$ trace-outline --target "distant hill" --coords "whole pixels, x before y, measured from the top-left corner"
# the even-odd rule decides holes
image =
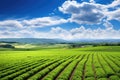
[[[72,42],[77,42],[84,43],[82,42],[87,43],[120,43],[120,39],[81,39],[79,40],[72,40]]]
[[[73,40],[69,41],[71,40],[56,39],[52,39],[38,38],[2,38],[1,37],[0,42],[13,43],[21,43],[34,44],[49,44],[62,43],[120,43],[120,39],[87,39]]]
[[[37,38],[2,38],[1,40],[0,38],[0,42],[13,43],[21,43],[34,44],[48,44],[61,43],[67,43],[68,41],[60,39],[51,39]]]

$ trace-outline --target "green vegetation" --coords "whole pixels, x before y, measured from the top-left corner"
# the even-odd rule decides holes
[[[1,48],[0,51],[0,80],[120,80],[120,46],[99,46],[95,47],[87,45],[88,46],[77,48],[69,48],[69,45],[67,44],[61,44],[45,45],[42,47],[44,45],[39,46],[38,44],[34,45],[30,44],[23,44],[19,45],[16,43],[11,44],[18,47],[13,49],[9,48]]]

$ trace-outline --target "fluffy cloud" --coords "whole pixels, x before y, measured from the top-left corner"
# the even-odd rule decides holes
[[[116,19],[116,20],[120,20],[120,13],[119,15],[120,11],[119,7],[120,5],[120,0],[116,0],[114,1],[110,4],[105,5],[97,3],[96,4],[94,0],[90,0],[90,2],[84,2],[80,3],[76,1],[68,1],[70,0],[66,1],[62,4],[63,5],[59,7],[59,10],[65,14],[70,14],[71,16],[69,20],[72,22],[75,22],[79,24],[97,24],[103,22],[101,21],[105,19],[109,20]]]
[[[114,8],[120,5],[120,0],[114,0],[112,3],[107,5],[106,7],[109,8]]]
[[[57,38],[69,40],[76,39],[112,39],[110,38],[115,39],[119,39],[120,37],[120,30],[115,30],[112,28],[105,27],[107,28],[105,29],[98,28],[93,30],[89,28],[87,29],[83,26],[80,27],[71,29],[72,30],[66,30],[60,27],[55,27],[51,28],[51,30],[47,32],[41,32],[30,29],[28,30],[22,30],[15,32],[17,31],[12,31],[10,32],[6,30],[7,31],[4,31],[0,32],[0,38],[11,38],[11,37],[15,38],[19,38],[23,37],[23,38],[25,37],[30,38],[28,37],[32,38],[30,37],[35,38]],[[107,26],[112,24],[109,24],[109,22],[105,24]]]
[[[0,21],[0,29],[11,29],[12,30],[19,29],[22,28],[20,29],[29,28],[35,27],[33,28],[39,27],[43,27],[57,25],[62,24],[67,22],[67,20],[57,17],[44,17],[40,18],[36,18],[28,20],[8,20]]]
[[[91,0],[88,2],[95,3],[95,1],[93,0]]]
[[[24,26],[21,24],[22,23],[16,20],[6,20],[4,21],[0,21],[0,27],[5,28],[13,28],[11,27],[16,28],[22,28]]]
[[[106,12],[107,20],[116,20],[120,21],[120,0],[115,0],[110,4],[106,5],[106,9],[107,8],[111,11],[108,11]],[[112,10],[109,9],[114,9]]]
[[[37,18],[29,20],[8,20],[0,21],[0,38],[19,38],[23,37],[21,38],[27,37],[28,39],[28,37],[32,38],[36,38],[37,36],[37,38],[41,36],[43,37],[43,36],[47,38],[48,37],[50,36],[47,36],[48,34],[41,32],[39,32],[35,31],[35,28],[39,28],[37,27],[41,28],[49,26],[57,25],[59,24],[66,23],[67,21],[67,20],[57,17],[43,17],[41,18]]]
[[[25,26],[38,27],[43,27],[56,25],[64,23],[68,22],[67,21],[67,20],[57,17],[44,17],[40,18],[37,18],[29,20],[23,20],[24,27]]]
[[[68,31],[60,27],[55,27],[57,28],[52,28],[50,32],[50,33],[52,36],[50,37],[54,38],[58,38],[67,39],[72,39],[71,33]]]
[[[72,14],[71,15],[70,21],[73,22],[75,22],[79,24],[84,24],[88,23],[89,24],[93,24],[100,23],[103,18],[104,18],[104,16],[103,12],[107,11],[106,10],[105,8],[104,10],[104,6],[99,4],[94,3],[82,2],[84,3],[79,3],[76,1],[65,1],[61,7],[59,7],[59,10],[64,13],[68,14]]]
[[[103,24],[107,30],[113,29],[113,25],[108,21],[107,20],[103,22],[105,23]]]
[[[66,30],[59,27],[53,28],[52,28],[51,32],[54,33],[57,38],[68,39],[66,40],[71,39],[108,39],[113,38],[114,39],[118,39],[120,37],[119,33],[120,35],[120,30],[115,30],[111,28],[112,29],[108,28],[104,29],[98,28],[94,30],[93,30],[89,28],[87,29],[83,26],[82,26],[78,28],[74,28],[70,30]],[[105,24],[108,25],[108,23]]]
[[[15,31],[17,30],[11,30],[5,29],[7,30],[0,31],[0,38],[27,38],[31,37],[30,38],[35,36],[33,36],[34,32],[35,31],[29,30],[22,30],[24,29],[19,30]]]
[[[107,15],[108,18],[106,19],[111,20],[116,20],[120,21],[120,9],[117,10],[108,12],[107,13],[108,17]]]
[[[30,38],[28,37],[37,38],[53,38],[70,39],[105,39],[112,38],[116,39],[120,38],[120,30],[116,30],[114,29],[114,25],[111,24],[109,20],[116,20],[120,21],[120,7],[119,9],[120,4],[120,0],[116,0],[114,1],[110,4],[105,5],[97,3],[93,0],[90,0],[90,2],[86,2],[78,3],[77,1],[73,0],[72,1],[68,0],[64,2],[60,8],[59,6],[59,10],[65,14],[71,15],[70,18],[66,19],[61,18],[57,17],[45,17],[37,18],[26,20],[8,20],[0,21],[0,38],[18,38],[25,37]],[[105,29],[98,28],[96,29],[86,28],[83,26],[76,28],[70,29],[72,30],[67,30],[60,27],[52,27],[50,31],[46,32],[42,31],[44,32],[37,31],[33,28],[41,28],[49,26],[59,25],[60,24],[66,23],[69,22],[74,22],[78,24],[88,24],[90,25],[102,23],[105,27]]]

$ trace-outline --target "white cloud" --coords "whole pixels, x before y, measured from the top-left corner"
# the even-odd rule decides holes
[[[65,14],[70,14],[71,16],[69,20],[72,22],[75,22],[79,24],[95,24],[102,23],[102,22],[104,19],[109,20],[114,20],[112,19],[119,20],[120,22],[120,13],[119,15],[120,11],[120,6],[119,8],[120,4],[120,0],[115,0],[110,4],[105,5],[103,4],[95,3],[95,1],[93,0],[88,1],[90,2],[84,2],[80,3],[76,1],[66,1],[62,4],[63,5],[59,7],[59,11],[63,12]]]
[[[70,22],[71,20],[71,22],[75,22],[79,24],[96,24],[101,22],[101,21],[104,17],[104,12],[108,10],[103,8],[106,8],[104,6],[100,4],[92,3],[85,2],[79,3],[76,1],[66,1],[61,5],[63,6],[59,7],[59,10],[64,13],[67,14],[71,14]]]
[[[89,28],[87,29],[83,26],[82,26],[78,28],[74,28],[70,30],[66,30],[59,27],[54,28],[50,31],[54,34],[55,34],[55,35],[57,38],[68,39],[66,40],[71,39],[110,39],[111,38],[116,39],[120,38],[120,34],[119,36],[120,32],[120,30],[115,30],[111,28],[110,30],[109,28],[103,29],[100,28],[93,30]]]
[[[114,0],[111,4],[106,5],[106,8],[108,8],[109,10],[106,12],[107,20],[117,20],[120,21],[120,0]],[[110,9],[111,9],[111,10]]]
[[[23,20],[23,22],[24,26],[37,27],[43,27],[56,25],[66,23],[67,21],[67,20],[57,17],[40,17],[42,18],[37,18],[29,20]]]
[[[66,19],[61,18],[57,17],[46,17],[36,18],[28,20],[10,20],[0,21],[0,38],[19,38],[23,37],[40,38],[53,38],[70,39],[105,39],[112,38],[116,39],[120,38],[120,30],[116,30],[114,29],[114,25],[111,24],[109,20],[116,20],[120,21],[120,10],[119,6],[120,4],[120,0],[116,0],[114,1],[110,4],[105,5],[97,3],[96,4],[94,0],[90,0],[90,2],[86,2],[78,3],[77,1],[73,0],[74,1],[68,0],[64,2],[60,8],[59,6],[59,10],[65,14],[67,14],[71,15],[70,18]],[[69,22],[74,22],[78,24],[87,24],[91,25],[92,24],[96,24],[100,23],[104,25],[105,27],[105,29],[98,28],[93,30],[94,29],[88,28],[87,29],[83,26],[76,28],[70,29],[72,30],[67,30],[60,27],[52,27],[50,31],[46,32],[43,32],[37,31],[33,28],[41,28],[49,26],[59,25],[60,24],[66,23]],[[115,9],[112,9],[113,8]]]
[[[91,3],[95,3],[95,1],[93,0],[88,1]]]
[[[21,23],[22,22],[20,22],[16,20],[6,20],[4,21],[0,21],[0,27],[4,27],[4,28],[8,27],[13,28],[11,27],[18,28],[22,28],[23,27]]]
[[[0,38],[19,38],[24,37],[22,38],[26,37],[29,38],[27,37],[36,38],[41,36],[43,37],[47,37],[45,38],[49,37],[49,34],[43,33],[44,32],[39,32],[35,31],[35,28],[41,28],[49,26],[57,25],[62,24],[67,22],[67,20],[57,17],[44,17],[40,18],[36,18],[28,20],[22,20],[24,19],[18,20],[8,20],[0,21]]]
[[[40,28],[44,27],[56,25],[62,24],[67,22],[68,20],[63,19],[58,17],[43,17],[41,18],[36,18],[28,20],[8,20],[0,21],[0,29],[6,29],[15,30],[19,29],[30,28],[35,27],[33,28],[42,27]]]
[[[120,0],[114,0],[112,3],[107,5],[106,7],[109,8],[114,8],[120,5]]]
[[[70,30],[67,30],[60,27],[55,27],[51,28],[51,30],[47,32],[41,32],[30,29],[17,31],[10,31],[12,32],[5,30],[7,31],[4,31],[0,32],[0,38],[12,38],[10,37],[15,38],[22,38],[20,37],[25,38],[23,37],[28,38],[57,38],[69,40],[74,39],[119,39],[120,37],[120,30],[115,30],[112,28],[108,28],[104,29],[98,28],[93,30],[89,28],[87,29],[83,26],[82,26],[78,28],[74,28]],[[108,23],[110,22],[106,23],[106,26],[111,24]]]
[[[0,31],[0,38],[27,38],[31,37],[29,38],[34,37],[33,35],[34,33],[33,34],[32,30],[20,30],[16,31],[4,30],[5,31]]]
[[[51,34],[53,38],[57,38],[68,39],[72,39],[72,36],[70,32],[60,27],[55,27],[57,28],[52,28],[49,34]]]
[[[116,20],[120,21],[120,9],[116,9],[118,10],[107,12],[108,21],[109,20]]]
[[[107,20],[103,22],[105,23],[103,24],[107,30],[113,29],[113,25],[108,21]]]

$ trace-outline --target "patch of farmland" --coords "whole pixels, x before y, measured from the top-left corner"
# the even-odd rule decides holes
[[[6,56],[8,57],[4,61],[0,61],[0,80],[120,80],[120,57],[119,52],[110,52],[94,51],[90,51],[84,52],[86,51],[81,51],[81,52],[77,50],[77,51],[74,50],[73,52],[65,51],[65,53],[64,55],[61,49],[60,51],[58,50],[51,50],[50,52],[42,53],[40,51],[36,51],[37,54],[33,53],[30,50],[30,54],[29,52],[24,52],[24,53],[16,51],[17,52],[12,53],[8,53],[4,51],[1,51],[0,56],[1,60],[3,59],[1,58]],[[57,54],[55,55],[53,51],[56,51],[56,52]],[[14,57],[16,56],[14,55],[20,55],[18,56]],[[60,52],[58,54],[57,51]],[[12,59],[15,58],[17,59]],[[44,55],[41,55],[42,54]],[[23,56],[20,56],[21,55]]]

